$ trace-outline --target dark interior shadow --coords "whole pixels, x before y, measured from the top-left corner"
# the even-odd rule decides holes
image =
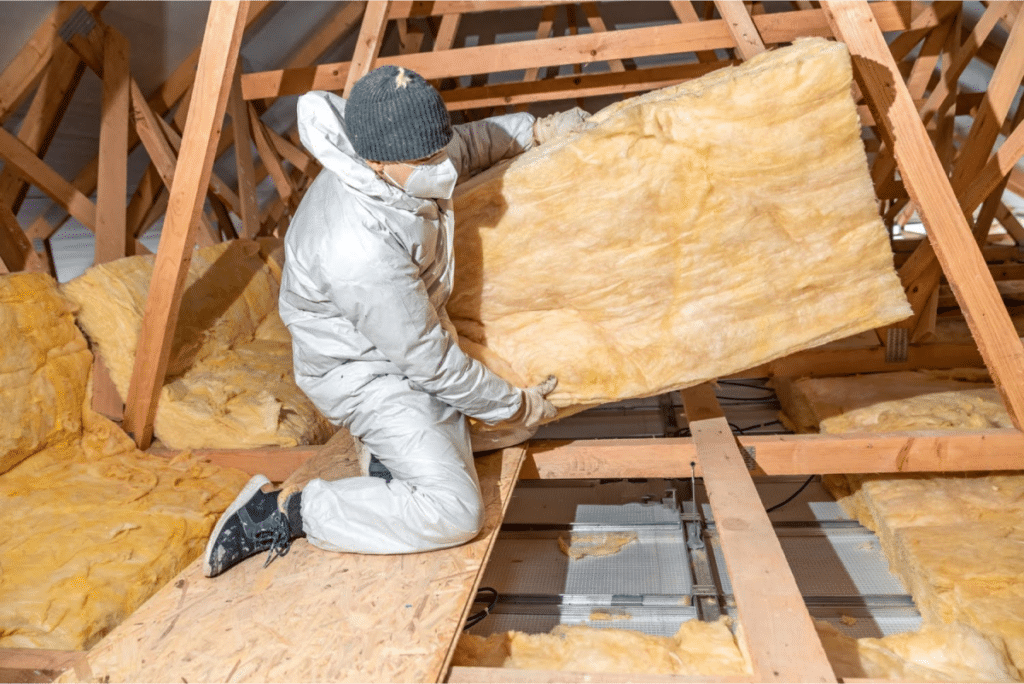
[[[218,259],[211,265],[209,269],[183,292],[165,382],[169,382],[189,369],[197,359],[197,355],[217,321],[238,298],[258,272],[266,266],[259,253],[259,244],[252,240],[241,239],[230,242]]]

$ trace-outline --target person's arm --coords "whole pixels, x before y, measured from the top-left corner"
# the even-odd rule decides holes
[[[475,173],[491,166],[501,160],[513,157],[531,148],[534,143],[534,116],[527,113],[515,113],[485,119],[470,123],[453,126],[454,137],[448,146],[449,156],[459,173],[459,178],[462,182]]]
[[[523,392],[498,376],[482,364],[464,353],[449,333],[445,331],[430,301],[416,265],[401,247],[385,237],[357,262],[340,254],[323,280],[330,283],[330,296],[343,315],[417,386],[471,417],[490,423],[508,420],[522,407]]]

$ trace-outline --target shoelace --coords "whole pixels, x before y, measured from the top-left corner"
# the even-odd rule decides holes
[[[273,528],[271,533],[272,537],[268,555],[263,567],[266,568],[275,558],[285,556],[289,552],[291,543],[290,526],[287,517],[279,511],[275,511],[272,515],[277,516],[277,524]]]

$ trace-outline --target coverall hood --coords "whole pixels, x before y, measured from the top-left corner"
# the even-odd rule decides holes
[[[330,92],[314,92],[300,98],[297,105],[298,129],[302,143],[324,167],[334,173],[348,186],[357,192],[379,199],[398,208],[413,210],[423,201],[409,196],[400,189],[380,178],[356,152],[349,138],[344,121],[346,100]]]

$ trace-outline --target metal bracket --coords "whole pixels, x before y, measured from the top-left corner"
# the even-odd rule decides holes
[[[94,17],[83,7],[79,6],[76,10],[64,23],[58,30],[58,36],[66,43],[70,42],[71,38],[76,35],[87,35],[97,26]]]
[[[747,447],[741,445],[740,448],[743,459],[748,471],[753,471],[757,469],[756,454],[756,447],[753,446]]]
[[[905,328],[888,328],[885,349],[885,363],[905,363],[908,359],[908,351],[909,331]]]

